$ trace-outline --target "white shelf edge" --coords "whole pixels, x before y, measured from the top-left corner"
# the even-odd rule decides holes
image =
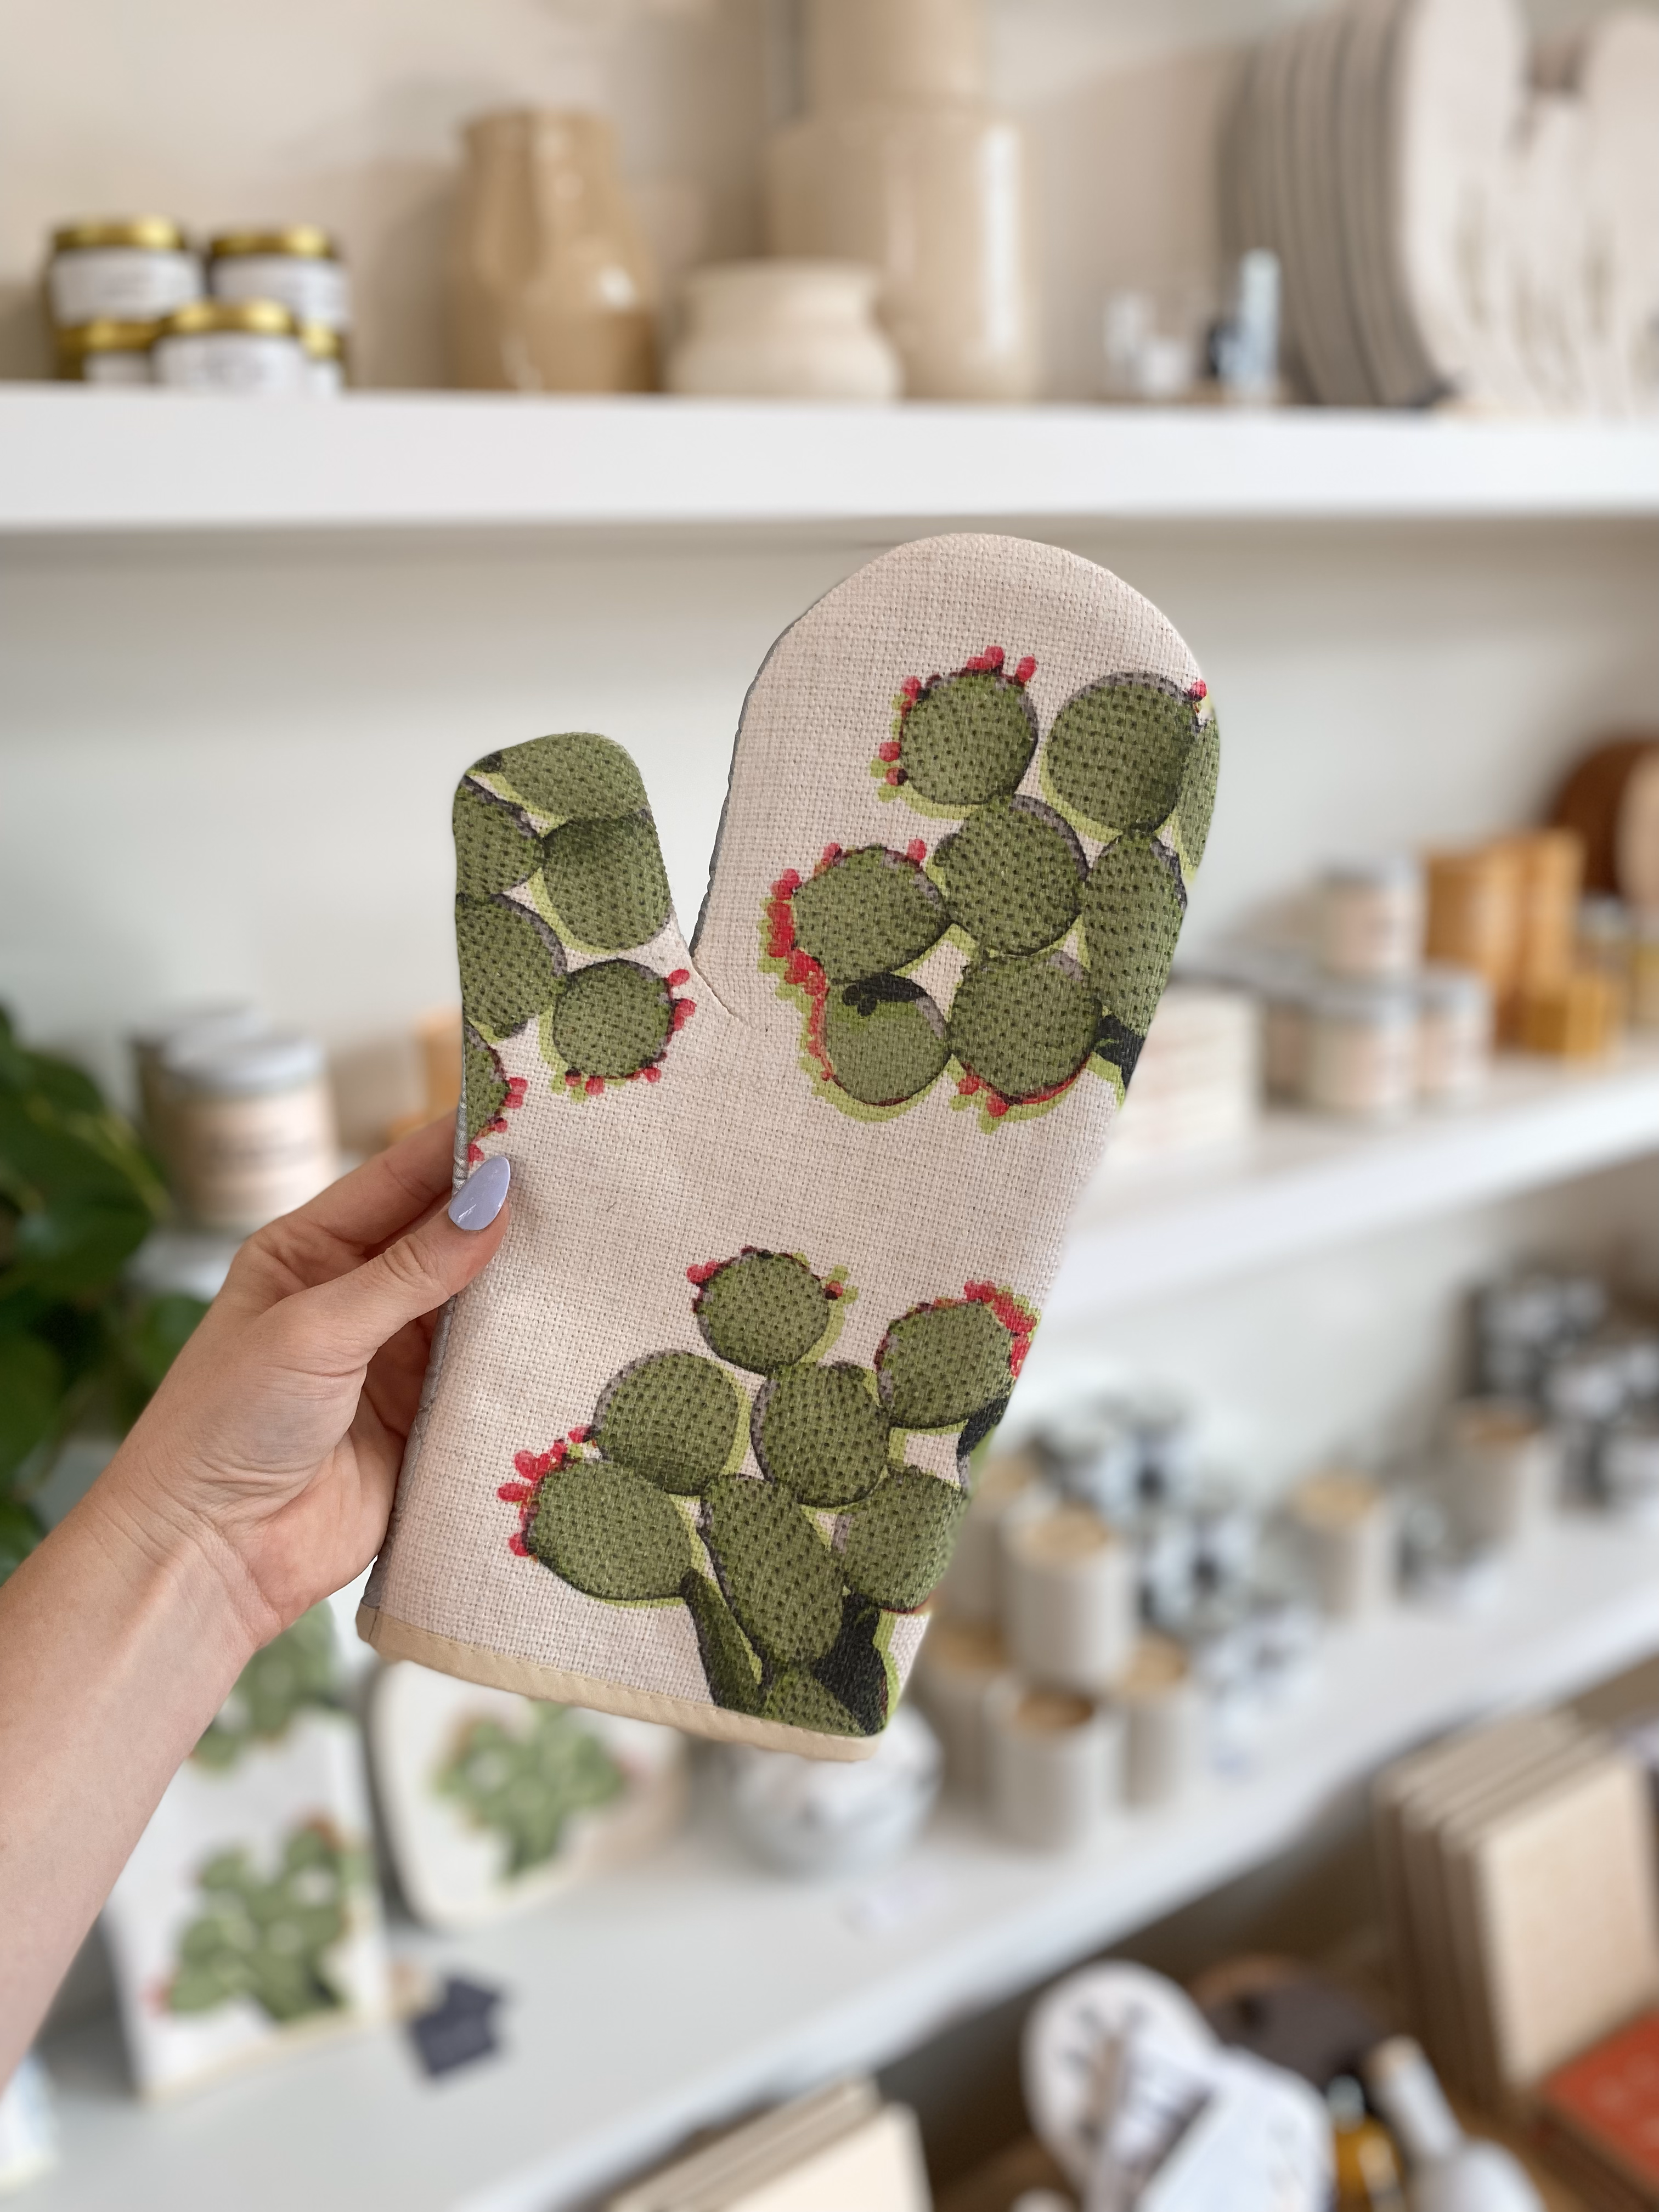
[[[0,382],[0,537],[156,531],[728,526],[845,526],[849,525],[1013,521],[1659,517],[1659,425],[1436,417],[1328,410],[1127,410],[1064,404],[1012,408],[913,403],[890,407],[635,398],[368,392],[314,404]]]
[[[662,1857],[482,1936],[418,1944],[433,1965],[509,1988],[506,2057],[427,2088],[391,2034],[345,2042],[158,2112],[137,2109],[75,2040],[58,2048],[65,2166],[31,2198],[43,2212],[83,2212],[119,2199],[130,2212],[216,2212],[233,2171],[243,2212],[396,2200],[406,2212],[551,2212],[667,2149],[689,2130],[820,2080],[886,2063],[951,2021],[1024,1989],[1285,1849],[1337,1797],[1412,1742],[1507,1706],[1562,1698],[1659,1650],[1659,1535],[1577,1517],[1553,1522],[1486,1613],[1469,1616],[1398,1611],[1330,1637],[1317,1689],[1272,1723],[1249,1773],[1209,1783],[1185,1806],[1121,1820],[1097,1847],[1056,1860],[1007,1850],[961,1813],[941,1818],[904,1869],[823,1885],[793,1885],[748,1870],[708,1820]],[[888,1924],[875,1936],[854,1926],[885,1904]]]
[[[1627,1047],[1610,1066],[1589,1070],[1505,1056],[1497,1062],[1488,1092],[1479,1101],[1455,1110],[1417,1115],[1398,1127],[1371,1130],[1291,1113],[1271,1113],[1242,1148],[1217,1156],[1114,1169],[1110,1151],[1079,1209],[1044,1315],[1051,1322],[1097,1314],[1224,1281],[1243,1272],[1609,1167],[1659,1150],[1659,1049]]]

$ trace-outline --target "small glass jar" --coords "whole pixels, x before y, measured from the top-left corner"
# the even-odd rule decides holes
[[[1606,978],[1616,994],[1616,1020],[1621,1026],[1629,1019],[1632,972],[1632,935],[1630,914],[1620,899],[1607,895],[1593,895],[1580,901],[1577,915],[1576,952],[1577,965],[1592,969]]]
[[[1410,975],[1421,957],[1424,930],[1424,893],[1421,867],[1413,855],[1398,854],[1345,861],[1328,867],[1320,883],[1317,914],[1318,950],[1321,965],[1328,975],[1363,981],[1391,981]]]
[[[1405,1114],[1415,1101],[1418,1086],[1418,1016],[1414,997],[1406,990],[1334,981],[1318,989],[1312,1002],[1308,1064],[1307,1103],[1317,1111],[1359,1119],[1386,1120]]]
[[[349,280],[335,241],[325,229],[309,223],[267,229],[249,229],[222,234],[209,240],[207,283],[213,298],[234,301],[269,300],[285,305],[301,325],[314,325],[341,337],[352,326]]]
[[[200,300],[169,317],[156,335],[151,356],[155,383],[176,389],[254,396],[304,396],[310,389],[311,368],[295,319],[286,307],[270,300],[239,302]]]
[[[101,318],[87,324],[59,331],[56,335],[57,369],[59,379],[110,387],[146,386],[152,382],[150,349],[158,325],[153,321],[124,321]]]
[[[45,278],[50,319],[57,330],[74,330],[98,321],[155,322],[203,295],[201,264],[177,222],[158,216],[76,222],[54,230]]]
[[[164,1055],[169,1139],[179,1202],[192,1221],[203,1228],[245,1235],[316,1195],[337,1172],[337,1138],[322,1048],[313,1039],[296,1035],[268,1035],[256,1038],[192,1038]]]
[[[300,335],[308,366],[309,389],[313,396],[327,398],[341,396],[346,386],[344,342],[339,333],[317,322],[301,323]]]
[[[1493,1008],[1491,989],[1484,978],[1472,970],[1447,967],[1425,968],[1415,982],[1418,1014],[1417,1088],[1419,1099],[1430,1104],[1457,1103],[1474,1097],[1483,1088],[1490,1069],[1493,1032]]]

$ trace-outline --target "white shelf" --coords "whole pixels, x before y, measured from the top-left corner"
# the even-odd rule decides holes
[[[1242,1148],[1192,1160],[1115,1169],[1109,1152],[1075,1219],[1060,1274],[1045,1306],[1045,1320],[1095,1314],[1204,1285],[1443,1212],[1519,1194],[1659,1150],[1659,1050],[1629,1047],[1613,1065],[1589,1070],[1508,1054],[1498,1060],[1487,1093],[1477,1103],[1376,1130],[1293,1113],[1271,1113]]]
[[[0,533],[320,528],[763,525],[796,526],[1085,519],[1651,517],[1659,515],[1659,426],[1462,419],[1328,411],[1129,410],[1071,406],[1009,409],[915,404],[890,408],[641,398],[367,393],[313,404],[46,385],[0,385]]]
[[[708,1814],[665,1855],[483,1936],[416,1946],[427,1961],[508,1989],[505,2057],[427,2085],[400,2037],[387,2032],[318,2051],[165,2108],[142,2111],[126,2098],[107,2031],[82,2031],[50,2051],[64,2124],[64,2166],[30,2194],[31,2212],[269,2212],[396,2204],[401,2212],[550,2212],[668,2148],[691,2129],[843,2071],[886,2063],[951,2020],[1018,1991],[1285,1848],[1343,1790],[1414,1741],[1501,1707],[1562,1698],[1659,1650],[1659,1537],[1584,1518],[1555,1522],[1480,1615],[1395,1613],[1330,1637],[1317,1689],[1268,1724],[1250,1770],[1210,1782],[1184,1807],[1121,1820],[1094,1849],[1058,1860],[1005,1850],[964,1814],[942,1817],[906,1865],[884,1875],[801,1886],[755,1872]]]

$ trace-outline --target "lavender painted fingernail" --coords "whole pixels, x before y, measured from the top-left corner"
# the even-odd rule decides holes
[[[498,1155],[485,1159],[464,1185],[455,1193],[447,1209],[450,1220],[463,1231],[477,1232],[493,1224],[507,1198],[511,1174],[511,1162],[505,1155]]]

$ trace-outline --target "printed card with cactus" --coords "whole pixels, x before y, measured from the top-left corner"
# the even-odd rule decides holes
[[[342,1705],[331,1614],[320,1606],[257,1655],[170,1787],[117,1883],[104,1916],[133,2075],[145,2094],[164,2094],[313,2038],[383,2019],[389,2005],[388,1966],[374,1873],[369,1810],[358,1729]]]
[[[513,1220],[504,1251],[447,1318],[362,1627],[383,1652],[525,1692],[823,1756],[858,1756],[893,1712],[971,1489],[977,1450],[1000,1419],[1033,1337],[1073,1203],[1096,1164],[1165,981],[1217,793],[1217,723],[1206,683],[1170,624],[1121,580],[1071,554],[1008,538],[946,536],[902,547],[856,572],[784,633],[744,701],[713,873],[692,946],[678,933],[642,781],[619,745],[587,732],[520,742],[477,760],[456,793],[457,942],[467,1030],[458,1173],[498,1150],[514,1159]]]
[[[429,1927],[459,1929],[526,1908],[599,1872],[647,1854],[675,1831],[685,1810],[688,1765],[684,1738],[650,1723],[536,1701],[401,1662],[382,1669],[374,1686],[368,1727],[378,1800],[400,1889],[411,1911]]]

